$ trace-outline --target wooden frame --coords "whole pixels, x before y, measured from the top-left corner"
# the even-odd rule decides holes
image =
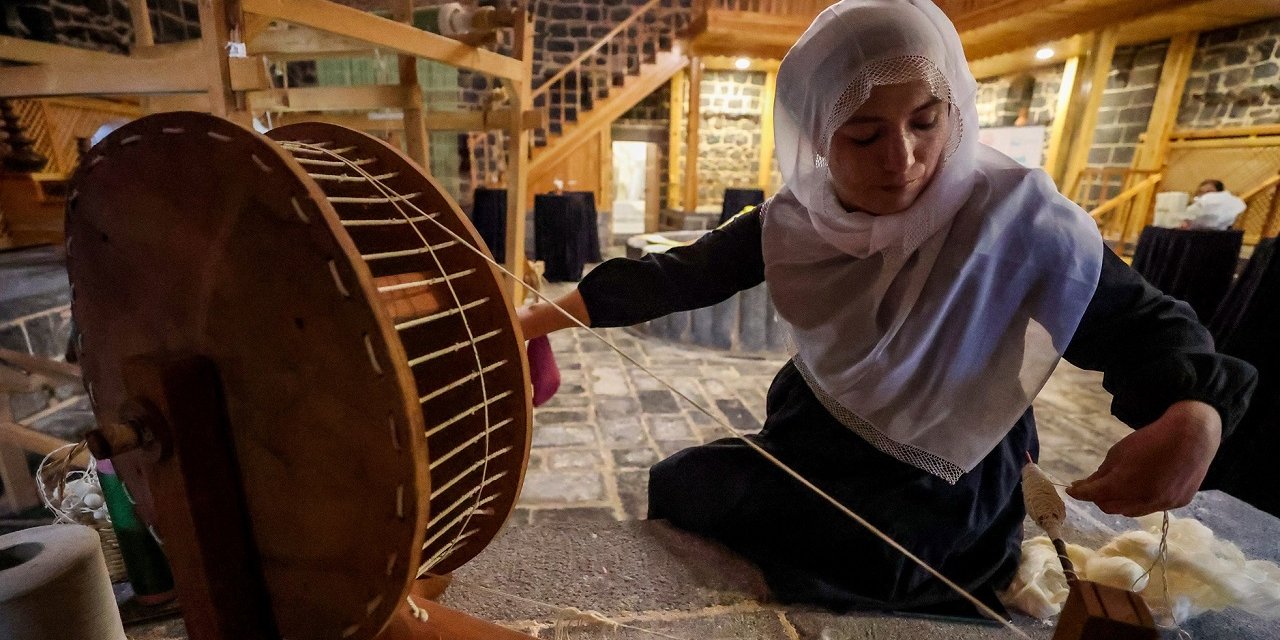
[[[210,0],[200,4],[201,40],[167,45],[153,45],[144,1],[131,0],[139,42],[133,55],[115,55],[64,46],[0,36],[0,59],[24,62],[30,66],[0,67],[0,97],[32,97],[108,95],[142,95],[144,111],[203,110],[249,126],[254,110],[292,111],[363,110],[400,107],[405,115],[394,129],[403,133],[411,157],[424,167],[428,162],[427,130],[507,129],[513,141],[509,146],[508,181],[521,196],[510,201],[509,220],[522,219],[529,166],[528,129],[542,125],[542,119],[531,113],[532,31],[525,11],[516,12],[517,55],[505,56],[444,36],[417,29],[409,23],[409,0],[397,5],[397,21],[324,0]],[[278,52],[284,60],[305,56],[309,47],[324,55],[349,55],[378,48],[398,53],[400,85],[306,89],[273,89],[264,71],[267,58]],[[490,113],[429,115],[417,88],[416,61],[419,57],[503,79],[512,98],[511,108]],[[228,58],[224,51],[234,35],[249,42],[247,58]],[[273,20],[291,23],[305,28],[282,36],[265,29]],[[509,224],[509,245],[523,247],[523,224]],[[519,277],[525,265],[513,256],[506,267]],[[393,130],[374,123],[370,130]],[[359,124],[359,119],[347,118],[346,123]]]

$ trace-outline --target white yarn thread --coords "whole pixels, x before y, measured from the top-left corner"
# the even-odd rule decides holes
[[[413,217],[400,206],[405,204],[434,224],[464,247],[553,307],[571,321],[605,344],[616,353],[706,415],[727,432],[738,439],[848,517],[944,584],[986,616],[1020,638],[1031,640],[1030,636],[976,597],[954,582],[861,516],[853,511],[756,443],[742,436],[726,422],[655,373],[536,289],[532,287],[441,222],[432,217],[411,201],[391,202],[401,215],[407,219]],[[352,169],[385,194],[396,193],[354,161],[320,148],[336,157],[338,161]]]
[[[1024,499],[1028,514],[1036,524],[1048,534],[1051,539],[1062,539],[1062,527],[1066,520],[1066,506],[1055,485],[1045,472],[1035,462],[1029,462],[1023,468],[1022,475]]]

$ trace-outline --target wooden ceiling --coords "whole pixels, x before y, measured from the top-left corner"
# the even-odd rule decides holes
[[[1158,41],[1187,31],[1206,31],[1280,16],[1280,0],[935,0],[954,20],[976,76],[988,77],[1056,63],[1080,53],[1080,39],[1075,36],[1120,23],[1119,45]],[[704,23],[696,24],[689,51],[695,55],[717,55],[780,58],[808,25],[812,16],[787,16],[709,9]],[[1047,60],[1035,60],[1035,51],[1048,45],[1056,54]]]

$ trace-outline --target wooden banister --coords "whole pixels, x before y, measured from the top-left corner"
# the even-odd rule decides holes
[[[1277,173],[1251,188],[1241,193],[1239,197],[1246,202],[1258,195],[1275,186],[1280,185],[1280,173]]]
[[[1155,173],[1091,210],[1089,214],[1094,220],[1099,220],[1104,216],[1127,202],[1132,200],[1145,191],[1153,190],[1163,178],[1162,174]]]

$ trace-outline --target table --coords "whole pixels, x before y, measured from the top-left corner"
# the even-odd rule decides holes
[[[507,203],[507,189],[475,188],[471,220],[477,231],[497,262],[506,263],[505,246]]]
[[[601,258],[597,222],[598,217],[592,192],[566,192],[561,194],[540,194],[535,197],[534,211],[535,259],[545,262],[544,276],[550,281],[577,281],[581,279],[584,263],[589,262],[599,262]]]
[[[1274,453],[1280,446],[1280,338],[1280,259],[1276,259],[1276,238],[1260,242],[1244,271],[1225,299],[1210,325],[1219,351],[1245,360],[1258,369],[1259,381],[1248,410],[1235,429],[1223,442],[1203,486],[1223,490],[1273,515],[1280,515],[1280,482],[1274,472]]]
[[[761,204],[764,200],[764,190],[758,189],[726,188],[723,201],[722,209],[718,225],[722,225],[745,208]]]
[[[1202,322],[1207,322],[1213,316],[1232,281],[1243,239],[1243,232],[1239,230],[1190,230],[1170,229],[1148,226],[1143,231],[1138,241],[1133,260],[1133,268],[1164,293],[1187,302],[1195,311]]]

